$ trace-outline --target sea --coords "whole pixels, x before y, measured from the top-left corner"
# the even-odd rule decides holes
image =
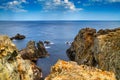
[[[50,69],[59,59],[68,61],[69,60],[66,54],[66,50],[70,47],[70,44],[66,44],[66,42],[71,42],[73,41],[75,37],[78,33],[81,28],[94,28],[98,31],[100,29],[111,29],[120,27],[120,21],[0,21],[0,35],[9,35],[7,36],[11,37],[15,36],[18,32],[19,33],[26,36],[27,37],[23,40],[13,40],[13,41],[16,45],[19,50],[20,50],[26,47],[26,43],[27,45],[28,41],[33,40],[37,42],[40,41],[49,41],[52,43],[48,46],[44,46],[46,47],[46,49],[50,55],[49,57],[43,58],[38,59],[37,63],[36,64],[41,68],[43,72],[43,76],[45,77],[50,73]]]

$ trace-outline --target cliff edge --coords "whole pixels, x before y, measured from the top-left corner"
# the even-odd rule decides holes
[[[117,80],[120,80],[120,28],[113,29],[109,29],[103,30],[102,29],[97,32],[96,29],[88,28],[83,28],[85,29],[81,29],[75,38],[70,48],[66,51],[68,56],[70,60],[75,61],[79,64],[84,64],[90,66],[96,67],[103,70],[112,71],[115,73]]]

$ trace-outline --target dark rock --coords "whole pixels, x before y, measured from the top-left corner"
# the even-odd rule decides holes
[[[49,55],[44,46],[43,42],[39,41],[37,44],[37,46],[35,46],[35,41],[29,41],[26,47],[26,48],[23,49],[18,52],[21,54],[21,55],[23,59],[29,59],[33,61],[34,62],[39,58],[41,58],[49,56]]]
[[[116,74],[117,80],[120,80],[120,28],[113,29],[109,29],[103,30],[102,29],[97,32],[96,31],[95,29],[89,28],[84,28],[86,29],[81,29],[77,36],[75,38],[71,46],[66,52],[70,60],[76,61],[79,64],[83,64],[96,67],[100,68],[100,69],[114,72]]]
[[[65,44],[70,45],[73,43],[68,41],[66,42],[65,43]]]
[[[66,53],[67,51],[67,55],[71,61],[75,61],[75,51],[72,49],[67,49]]]
[[[49,41],[44,41],[45,46],[46,45],[50,45],[51,42]]]
[[[40,58],[45,58],[43,57],[49,56],[49,55],[46,49],[45,48],[45,47],[42,41],[39,41],[37,44],[37,52],[40,56]]]
[[[25,36],[18,33],[19,34],[17,34],[13,37],[9,38],[12,40],[15,39],[16,40],[20,40],[25,39]]]

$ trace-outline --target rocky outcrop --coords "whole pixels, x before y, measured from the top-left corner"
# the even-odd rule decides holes
[[[71,60],[75,61],[79,64],[83,64],[91,66],[97,67],[103,70],[112,71],[116,74],[117,80],[120,80],[120,28],[114,29],[110,29],[102,30],[102,29],[97,32],[96,31],[95,29],[87,28],[83,28],[85,29],[81,29],[78,34],[75,38],[70,48],[66,51],[69,58]]]
[[[20,40],[25,39],[25,36],[18,33],[15,35],[15,36],[10,38],[11,40],[15,39],[16,40]]]
[[[40,41],[36,44],[38,45],[36,47],[35,44],[36,46],[35,41],[29,41],[25,49],[20,50],[19,52],[21,55],[23,59],[28,59],[32,61],[35,61],[39,58],[41,58],[49,56],[48,52],[46,50],[42,41]]]
[[[38,68],[34,63],[29,60],[25,60],[20,56],[22,55],[18,54],[18,51],[16,47],[7,36],[2,36],[1,34],[0,39],[0,80],[40,80],[42,78],[42,74],[41,69]]]
[[[44,79],[47,80],[116,80],[115,77],[114,73],[100,70],[100,69],[95,68],[86,66],[87,65],[77,65],[77,63],[75,62],[71,62],[73,61],[68,62],[61,60],[60,60],[52,67],[51,72],[49,76]]]

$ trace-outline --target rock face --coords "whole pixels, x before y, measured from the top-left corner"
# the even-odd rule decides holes
[[[44,46],[43,42],[39,41],[37,44],[37,48],[35,45],[35,41],[29,41],[25,49],[20,50],[19,52],[21,55],[23,59],[28,59],[34,61],[35,61],[39,58],[46,57],[49,55]]]
[[[115,77],[114,73],[100,70],[100,69],[95,68],[86,66],[87,65],[77,65],[77,63],[75,62],[71,62],[73,61],[68,62],[61,60],[60,60],[52,67],[51,72],[49,76],[44,79],[47,80],[116,80]]]
[[[17,34],[13,37],[9,38],[12,40],[15,39],[16,40],[20,40],[25,39],[25,36],[18,33],[19,34]]]
[[[87,28],[84,29],[81,29],[77,36],[75,37],[74,41],[69,49],[66,51],[68,56],[70,60],[75,61],[79,64],[83,64],[91,66],[97,67],[103,70],[112,71],[116,74],[117,80],[120,80],[120,28],[115,29],[111,30],[108,29],[104,30],[99,30],[97,33],[95,29]]]
[[[0,80],[40,80],[42,76],[42,74],[41,69],[40,69],[33,63],[29,60],[23,60],[23,59],[19,53],[18,55],[18,49],[17,51],[16,47],[7,36],[4,36],[0,35]]]

